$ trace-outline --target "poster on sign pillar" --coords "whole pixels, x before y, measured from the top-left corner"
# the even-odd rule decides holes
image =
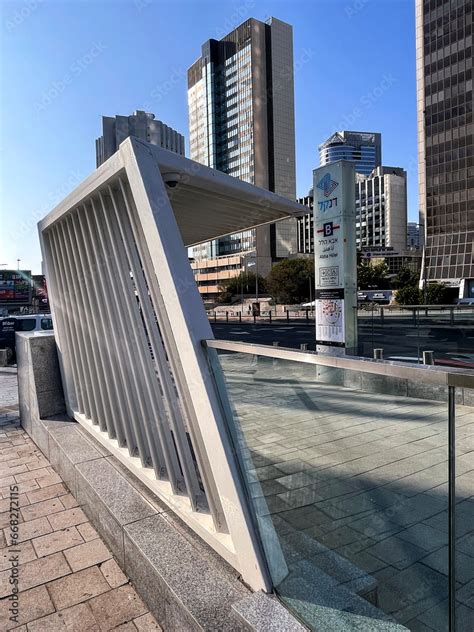
[[[314,210],[315,289],[316,342],[318,352],[339,355],[356,353],[357,343],[357,273],[355,231],[355,171],[354,164],[348,161],[342,160],[313,170]]]

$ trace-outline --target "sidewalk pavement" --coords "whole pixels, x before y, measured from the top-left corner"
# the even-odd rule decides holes
[[[19,425],[17,379],[16,372],[0,370],[0,631],[14,629],[20,632],[104,632],[112,630],[123,632],[155,632],[161,629],[137,594],[86,516],[51,465]],[[18,519],[18,538],[12,546],[12,539]],[[18,595],[13,594],[17,585]],[[16,614],[16,622],[10,619]]]

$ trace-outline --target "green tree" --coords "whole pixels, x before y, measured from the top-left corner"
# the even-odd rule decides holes
[[[403,288],[409,286],[418,286],[419,278],[419,273],[415,271],[408,267],[402,267],[394,279],[394,288]]]
[[[313,297],[314,277],[314,262],[313,258],[309,259],[298,258],[296,259],[285,259],[273,266],[266,280],[267,284],[267,289],[269,293],[277,303],[293,304],[307,301]]]
[[[238,276],[228,279],[219,286],[219,294],[217,300],[220,303],[229,303],[234,296],[239,296],[243,293],[245,295],[256,295],[256,275],[252,272],[241,272]],[[258,278],[258,288],[259,294],[266,292],[266,282],[265,278],[259,275]]]
[[[384,262],[377,264],[373,264],[364,260],[363,260],[358,267],[357,273],[358,281],[358,287],[360,290],[373,289],[386,289],[388,282],[387,275],[388,277],[389,270],[388,266]]]

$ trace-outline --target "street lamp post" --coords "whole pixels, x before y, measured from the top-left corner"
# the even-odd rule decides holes
[[[255,253],[256,277],[256,303],[258,303],[258,257],[257,253]]]
[[[243,315],[244,303],[244,293],[243,286],[244,278],[243,280],[244,274],[243,272],[245,264],[245,259],[242,255],[240,258],[241,269],[240,273],[241,285],[241,311]]]

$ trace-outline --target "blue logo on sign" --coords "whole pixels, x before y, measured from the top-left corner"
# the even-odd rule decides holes
[[[331,176],[328,172],[319,182],[316,186],[323,191],[325,197],[329,197],[338,185],[338,182],[331,180]]]

